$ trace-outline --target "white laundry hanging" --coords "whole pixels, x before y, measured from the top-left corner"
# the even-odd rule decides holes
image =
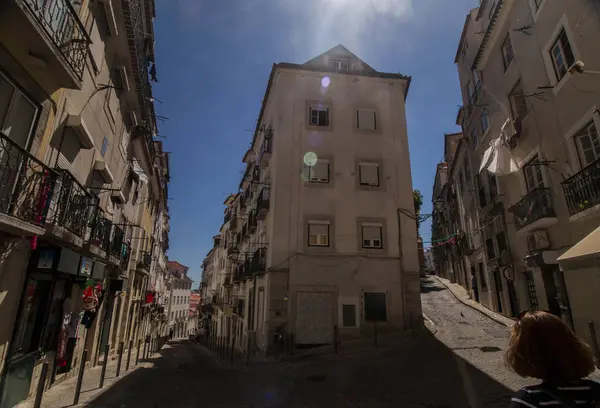
[[[479,170],[480,172],[486,169],[490,172],[498,176],[507,175],[519,171],[519,166],[512,154],[507,142],[516,132],[514,122],[509,117],[502,126],[500,136],[490,142],[490,146],[484,153]]]

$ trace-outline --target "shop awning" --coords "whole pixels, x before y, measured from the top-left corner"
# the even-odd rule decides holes
[[[561,261],[573,260],[600,254],[600,226],[598,228],[585,237],[576,244],[556,260]]]

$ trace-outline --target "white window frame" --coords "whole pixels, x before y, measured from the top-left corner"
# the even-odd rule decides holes
[[[21,90],[14,82],[0,71],[0,75],[5,82],[12,87],[13,93],[7,107],[6,115],[0,123],[0,130],[2,130],[7,122],[17,114],[15,106],[17,97],[22,98],[34,108],[34,112],[32,120],[30,124],[27,136],[26,135],[24,146],[19,146],[24,149],[28,149],[34,132],[33,131],[40,113],[39,105],[32,100],[24,93]],[[12,137],[8,134],[7,136],[12,139]]]
[[[380,165],[379,163],[367,162],[359,162],[358,165],[358,171],[359,185],[363,187],[380,187],[381,185],[381,170]],[[370,183],[363,183],[362,176],[362,169],[363,165],[365,167],[376,167],[377,169],[377,182],[376,184]]]
[[[515,84],[511,90],[509,94],[509,100],[512,114],[514,120],[520,119],[522,120],[528,116],[530,110],[529,108],[527,99],[525,95],[525,90],[523,86],[523,82],[520,78]],[[524,105],[527,108],[527,113],[521,117],[518,114],[517,104],[514,99],[519,97],[523,97]],[[520,85],[522,95],[514,92]]]
[[[481,113],[480,120],[480,124],[482,136],[482,140],[484,139],[487,134],[490,130],[491,126],[491,119],[488,108],[483,108]],[[484,117],[487,117],[487,126],[484,130],[484,120],[483,122]]]
[[[329,221],[319,220],[308,220],[308,246],[310,247],[325,248],[330,247],[331,241],[331,224]],[[326,226],[327,228],[327,235],[321,234],[311,234],[311,225]],[[313,235],[317,237],[317,244],[311,244],[311,238]],[[322,237],[325,237],[326,243],[320,242]]]
[[[330,63],[334,70],[338,71],[339,72],[349,72],[350,66],[350,60],[347,58],[332,58],[330,62]]]
[[[501,45],[501,51],[503,59],[504,71],[506,71],[511,64],[515,57],[514,48],[512,44],[512,40],[509,32],[504,39]]]
[[[362,222],[360,226],[361,228],[361,247],[364,249],[383,249],[383,223],[376,223]],[[379,228],[379,246],[374,243],[378,240],[365,240],[364,235],[364,228],[367,227]],[[365,241],[370,241],[369,245],[365,246]]]
[[[309,120],[310,126],[323,128],[327,128],[331,126],[331,117],[330,108],[327,106],[317,106],[309,105]],[[313,111],[318,112],[326,111],[327,115],[327,123],[325,124],[319,124],[319,119],[320,117],[318,113],[316,117],[316,122],[313,121]]]
[[[308,182],[313,183],[320,183],[325,184],[329,183],[331,178],[330,175],[330,159],[318,159],[314,166],[306,166],[307,170],[307,174]],[[326,178],[322,178],[316,177],[312,174],[315,172],[315,167],[319,164],[325,164],[327,167],[327,173]]]
[[[600,160],[600,145],[597,149],[595,146],[590,133],[590,129],[593,127],[595,131],[595,137],[600,143],[600,133],[598,128],[593,120],[590,120],[581,130],[574,135],[574,142],[575,142],[581,168],[584,168],[593,163]],[[590,140],[592,151],[595,157],[592,161],[588,162],[585,157],[585,153],[582,146],[581,139],[586,135]]]
[[[533,17],[534,22],[536,22],[542,10],[542,9],[545,5],[547,3],[546,0],[540,0],[540,4],[536,6],[536,0],[529,0],[529,3]]]
[[[370,132],[374,132],[378,130],[377,121],[377,116],[378,116],[376,111],[372,109],[357,109],[356,114],[357,124],[356,122],[357,128],[358,130]],[[372,129],[366,128],[361,128],[360,123],[360,119],[361,113],[372,113],[373,115],[373,127]]]
[[[548,41],[542,52],[543,57],[546,67],[547,73],[553,87],[552,91],[554,95],[557,95],[565,84],[570,80],[572,74],[568,72],[559,80],[557,77],[552,56],[551,55],[551,51],[561,32],[564,29],[574,57],[574,61],[578,61],[580,54],[577,44],[574,40],[575,37],[570,27],[567,17],[563,14]]]
[[[569,164],[570,162],[569,170],[571,175],[579,171],[583,168],[582,163],[579,156],[578,149],[575,137],[586,125],[593,121],[597,129],[600,130],[600,112],[598,109],[597,105],[593,104],[571,127],[564,135],[564,140],[568,148]]]

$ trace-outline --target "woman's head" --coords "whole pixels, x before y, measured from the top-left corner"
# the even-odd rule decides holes
[[[543,311],[530,311],[521,313],[513,328],[509,346],[505,355],[505,361],[509,368],[523,377],[532,377],[546,381],[561,382],[576,380],[587,376],[595,370],[593,356],[590,348],[576,336],[566,324],[559,318],[550,313]]]

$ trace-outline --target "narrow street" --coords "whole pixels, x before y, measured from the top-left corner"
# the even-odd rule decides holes
[[[394,348],[377,350],[373,348],[355,354],[311,359],[293,363],[277,363],[256,365],[246,368],[222,362],[209,351],[187,341],[175,342],[163,349],[162,358],[157,359],[153,367],[140,369],[115,385],[87,406],[96,408],[155,407],[346,407],[505,407],[512,390],[528,383],[506,370],[502,362],[502,351],[508,339],[509,329],[459,302],[446,288],[433,278],[423,280],[423,311],[435,324],[434,335],[427,333]]]

